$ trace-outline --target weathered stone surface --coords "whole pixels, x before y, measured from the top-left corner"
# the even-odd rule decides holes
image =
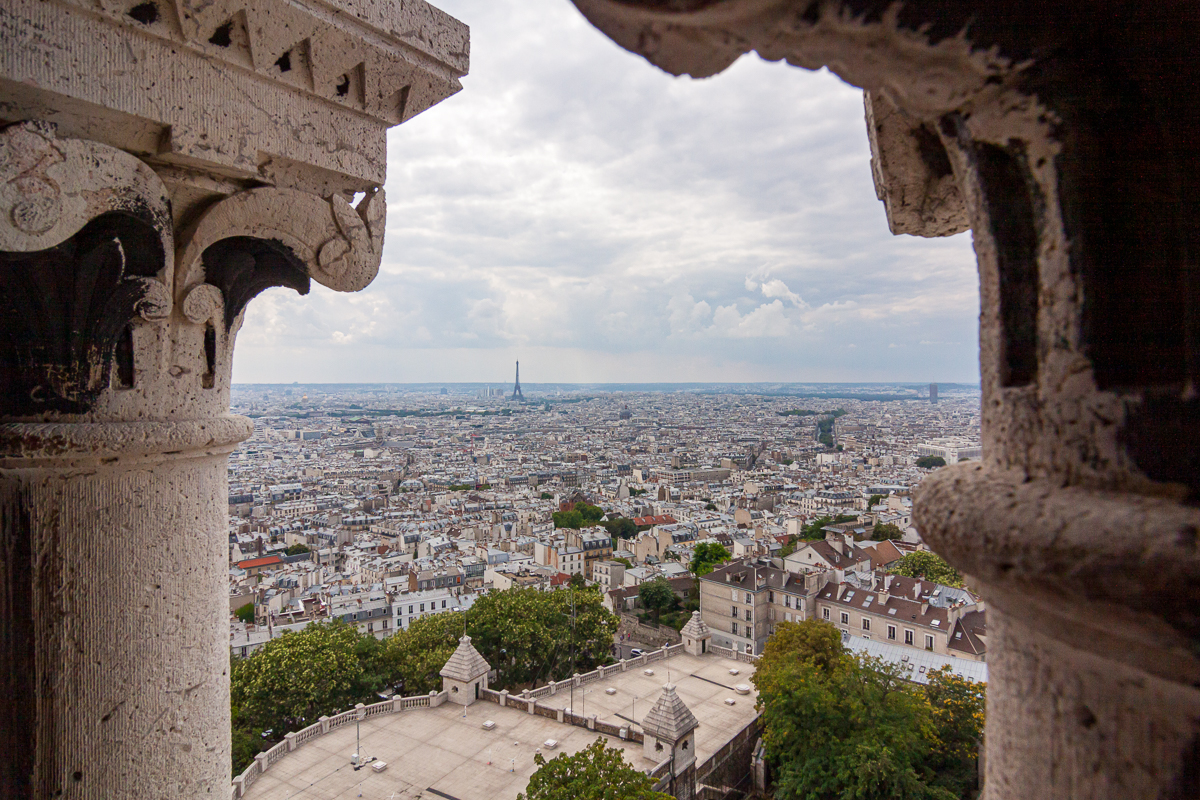
[[[254,430],[249,420],[228,414],[233,345],[245,306],[260,290],[280,284],[307,293],[311,278],[339,291],[361,290],[375,277],[383,250],[385,130],[454,93],[467,66],[467,27],[418,0],[395,5],[367,0],[138,3],[15,0],[0,7],[0,126],[0,166],[0,695],[0,798],[209,798],[228,795],[230,754],[225,531],[227,453]],[[347,202],[356,191],[366,196],[354,209]]]
[[[845,0],[573,0],[586,17],[620,44],[673,74],[712,75],[748,51],[811,69],[824,66],[865,92],[874,179],[893,231],[932,235],[959,230],[964,213],[972,228],[981,286],[980,353],[983,396],[984,463],[943,470],[924,482],[913,517],[934,548],[973,577],[972,584],[992,605],[986,798],[1179,798],[1200,796],[1200,562],[1197,555],[1200,495],[1200,296],[1193,263],[1200,242],[1194,221],[1200,212],[1200,110],[1190,99],[1197,74],[1193,45],[1200,22],[1185,2],[1132,6],[1111,17],[1092,14],[1083,4]]]

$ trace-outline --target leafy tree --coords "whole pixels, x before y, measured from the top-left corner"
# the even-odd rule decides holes
[[[816,519],[801,529],[800,538],[806,540],[815,540],[824,539],[826,535],[823,528],[829,525],[855,521],[859,518],[854,515],[838,515],[835,517],[823,516]]]
[[[621,564],[627,568],[632,569],[634,566],[632,562],[628,559],[623,557],[617,557],[613,559],[613,560]]]
[[[719,543],[712,542],[698,544],[693,551],[693,558],[689,566],[690,570],[699,577],[711,573],[716,565],[730,560],[731,555],[727,549]]]
[[[575,573],[571,575],[569,582],[569,587],[574,588],[581,589],[586,587],[586,581],[582,573]]]
[[[705,510],[714,511],[718,511],[717,507],[713,502],[708,502],[705,506]]]
[[[906,555],[891,564],[888,569],[893,574],[930,581],[944,585],[959,588],[963,587],[963,580],[961,574],[938,555],[929,551],[917,551]]]
[[[553,500],[553,494],[549,492],[540,492],[540,499],[545,500]]]
[[[831,433],[821,433],[818,438],[818,441],[822,444],[827,447],[833,447],[834,442]]]
[[[769,681],[780,672],[782,666],[794,663],[812,663],[825,672],[831,670],[845,655],[840,631],[830,623],[819,620],[806,620],[798,623],[782,622],[777,624],[762,653],[756,669],[756,676],[762,676],[762,680]]]
[[[909,687],[897,666],[876,659],[842,654],[826,666],[817,658],[779,657],[760,661],[753,678],[759,690],[758,706],[763,712],[764,738],[776,779],[775,797],[782,800],[815,798],[845,800],[954,800],[952,792],[931,784],[934,774],[925,762],[931,748],[933,722],[930,704],[919,691]]]
[[[286,555],[292,556],[312,552],[305,544],[297,543],[288,547],[285,551]]]
[[[877,541],[888,540],[898,540],[903,538],[904,533],[897,525],[890,523],[875,523],[872,533],[872,538]]]
[[[943,457],[937,456],[925,456],[923,457],[919,457],[915,462],[917,467],[927,469],[939,468],[947,465]]]
[[[585,524],[581,513],[573,509],[568,511],[553,512],[552,517],[555,528],[576,529],[581,529]]]
[[[986,707],[986,684],[969,682],[953,673],[949,666],[927,672],[928,684],[922,687],[933,713],[934,731],[929,763],[937,773],[936,784],[945,788],[962,798],[973,798],[978,788],[978,750],[983,735]]]
[[[516,588],[481,596],[467,612],[436,614],[417,621],[385,642],[396,673],[404,680],[404,694],[423,693],[441,687],[440,672],[466,628],[476,648],[497,672],[496,688],[514,689],[521,686],[542,685],[551,679],[560,680],[570,676],[573,671],[585,672],[606,661],[620,619],[603,607],[601,594],[595,586],[580,590],[543,592],[532,588]],[[575,603],[575,619],[572,625],[572,595]]]
[[[780,551],[780,557],[785,558],[795,552],[797,545],[797,535],[790,535]]]
[[[637,535],[638,529],[632,519],[625,517],[620,517],[600,523],[607,531],[610,535],[618,538],[625,539],[633,538]]]
[[[244,605],[238,608],[235,613],[235,616],[244,623],[251,624],[255,621],[255,610],[253,602]]]
[[[298,730],[335,709],[349,707],[358,702],[372,702],[376,692],[383,687],[380,665],[371,662],[379,655],[378,651],[359,651],[356,646],[362,638],[356,629],[339,621],[315,623],[298,632],[286,632],[265,644],[247,658],[231,660],[231,701],[247,729],[261,731],[271,729],[278,738],[290,730]]]
[[[883,495],[871,495],[867,503],[867,509],[869,510],[876,505],[880,503],[886,502],[887,496]]]
[[[638,597],[643,607],[652,611],[656,624],[662,612],[671,608],[675,605],[677,598],[669,582],[661,576],[653,580],[644,582],[639,586]]]
[[[617,747],[608,747],[603,737],[599,737],[592,744],[572,755],[561,754],[548,761],[539,753],[534,756],[538,768],[531,778],[524,793],[518,794],[518,800],[672,800],[670,795],[653,791],[653,779],[624,760],[622,750]]]
[[[556,528],[564,528],[577,529],[598,524],[605,512],[599,507],[582,502],[577,502],[571,510],[566,511],[554,512],[552,516]]]

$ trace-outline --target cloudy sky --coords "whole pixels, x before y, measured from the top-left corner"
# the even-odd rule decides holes
[[[471,70],[462,92],[389,133],[387,244],[379,277],[362,293],[342,295],[316,285],[306,298],[281,288],[267,291],[250,305],[236,348],[235,382],[340,382],[511,381],[513,360],[521,360],[527,382],[748,381],[978,381],[978,287],[969,234],[933,240],[891,235],[873,190],[860,93],[826,72],[811,73],[745,56],[723,74],[703,81],[669,76],[614,45],[585,21],[567,0],[436,0],[439,6],[471,26]]]

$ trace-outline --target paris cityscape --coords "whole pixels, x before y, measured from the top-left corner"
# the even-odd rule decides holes
[[[475,761],[439,750],[405,798],[437,786],[439,797],[513,796],[527,788],[541,753],[558,747],[572,729],[608,731],[637,764],[643,749],[694,736],[691,782],[725,783],[726,796],[750,796],[753,770],[721,777],[713,757],[740,748],[749,764],[761,732],[752,669],[781,625],[820,624],[839,651],[882,667],[891,680],[927,691],[943,690],[949,675],[981,708],[986,679],[986,608],[960,575],[928,550],[912,517],[912,496],[924,477],[941,466],[980,459],[980,387],[962,384],[521,384],[518,370],[514,384],[239,384],[232,387],[231,409],[254,420],[254,432],[229,459],[229,645],[234,667],[235,771],[253,772],[264,753],[292,747],[275,728],[245,732],[239,761],[238,700],[253,706],[253,691],[240,692],[239,664],[267,663],[265,650],[333,626],[391,656],[399,684],[374,685],[376,705],[427,703],[462,687],[491,704],[488,717],[514,706],[539,721],[533,757],[515,741],[498,769],[476,763],[496,745],[475,725]],[[547,623],[523,668],[494,664],[497,644],[517,637],[520,597],[558,602],[560,620]],[[441,722],[406,712],[389,724],[379,717],[368,741],[380,751],[439,735]],[[256,777],[252,797],[285,796],[317,762],[298,753]],[[300,733],[356,720],[354,709],[330,709]],[[651,664],[658,657],[675,676],[669,708]],[[322,796],[334,797],[355,784],[334,776]],[[953,796],[971,796],[977,781],[957,776]],[[659,772],[653,778],[681,796],[679,779]],[[277,712],[272,726],[299,728],[302,723]],[[569,640],[571,659],[544,655]],[[637,699],[659,695],[653,710]],[[303,682],[291,669],[284,683]]]

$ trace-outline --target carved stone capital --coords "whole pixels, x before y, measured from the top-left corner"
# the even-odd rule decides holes
[[[337,291],[357,291],[368,285],[378,272],[382,253],[386,205],[382,189],[369,194],[354,209],[338,194],[327,199],[292,189],[259,188],[236,194],[212,206],[181,236],[176,285],[186,296],[184,312],[191,321],[204,321],[219,298],[201,287],[207,285],[218,289],[226,331],[230,330],[250,299],[268,287],[283,285],[307,294],[310,277]]]

